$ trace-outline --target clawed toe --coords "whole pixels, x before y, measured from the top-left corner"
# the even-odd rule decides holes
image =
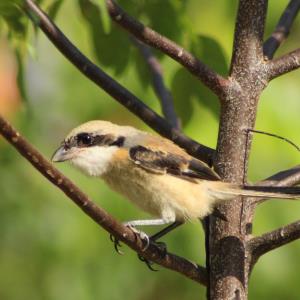
[[[155,244],[160,251],[161,253],[162,258],[164,258],[166,256],[167,252],[167,247],[165,243],[163,242],[155,242]]]
[[[110,235],[110,240],[114,243],[114,247],[115,251],[119,254],[122,255],[125,254],[119,249],[122,245],[120,244],[120,240],[116,238],[116,237],[111,234]]]
[[[142,241],[146,243],[145,244],[142,249],[143,252],[147,250],[150,244],[150,239],[148,235],[142,231],[140,231],[130,224],[129,223],[125,223],[124,225],[131,229],[135,234],[137,236],[139,236]],[[122,245],[121,246],[120,240],[111,234],[110,235],[110,240],[114,243],[114,247],[117,253],[121,255],[125,254],[119,249]]]
[[[165,243],[163,242],[154,242],[153,240],[154,245],[158,248],[161,253],[161,257],[164,258],[166,256],[167,252],[167,248]],[[138,254],[138,258],[147,265],[148,268],[152,271],[159,271],[155,269],[152,266],[154,263],[151,261],[145,258],[140,254]],[[148,248],[150,244],[151,240],[151,237],[149,240],[149,243],[147,247]]]
[[[150,239],[148,235],[144,232],[139,230],[135,227],[133,226],[129,223],[124,223],[124,225],[131,229],[135,234],[137,236],[139,236],[142,241],[146,243],[145,244],[142,249],[143,252],[147,250],[150,244]]]
[[[144,262],[151,271],[156,271],[154,272],[159,271],[155,269],[151,266],[154,264],[153,262],[148,260],[142,256],[143,255],[138,254],[138,257],[140,261]]]
[[[157,247],[160,252],[162,259],[166,256],[167,252],[167,248],[165,243],[163,242],[156,242],[156,239],[160,237],[156,235],[150,237],[144,232],[137,229],[129,223],[125,223],[124,225],[131,229],[135,234],[137,236],[142,240],[144,244],[142,250],[141,248],[141,252],[145,252],[149,247],[151,243]],[[116,251],[118,254],[123,255],[123,252],[119,249],[122,245],[120,244],[120,240],[112,235],[110,235],[110,240],[114,243],[114,247]],[[148,268],[152,271],[159,271],[155,269],[153,267],[153,262],[145,258],[140,254],[138,254],[138,258],[147,265]]]

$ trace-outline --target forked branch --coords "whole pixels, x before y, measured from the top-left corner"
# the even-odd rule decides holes
[[[130,229],[120,223],[116,220],[104,210],[98,206],[72,182],[59,171],[50,163],[32,146],[4,119],[0,115],[0,134],[36,169],[53,184],[63,192],[86,214],[99,225],[117,238],[125,243],[131,248],[147,259],[167,268],[176,271],[202,284],[206,285],[207,281],[206,269],[183,258],[170,253],[164,255],[161,250],[152,243],[146,251],[143,251],[143,241]]]
[[[124,11],[121,7],[117,5],[115,1],[111,0],[106,0],[107,8],[111,17],[116,23],[129,32],[139,40],[161,51],[175,60],[186,68],[191,73],[199,79],[211,90],[217,95],[219,96],[223,95],[231,82],[215,72],[189,52],[169,39],[150,28],[144,25]]]
[[[25,0],[25,6],[24,8],[26,12],[37,26],[42,30],[60,52],[81,72],[88,78],[105,91],[116,100],[141,119],[152,128],[164,136],[170,139],[186,150],[192,155],[210,164],[211,164],[214,152],[215,151],[210,148],[200,144],[186,136],[177,129],[173,127],[165,120],[147,106],[139,99],[124,87],[122,86],[102,70],[94,64],[76,48],[55,24],[51,21],[45,12],[43,12],[35,2],[31,0]]]

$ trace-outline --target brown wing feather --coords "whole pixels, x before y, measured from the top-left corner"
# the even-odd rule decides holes
[[[158,174],[169,174],[193,181],[193,179],[218,180],[220,179],[218,175],[210,168],[204,163],[198,160],[194,159],[187,159],[186,157],[176,154],[160,151],[155,151],[145,147],[141,146],[135,146],[130,149],[129,152],[130,159],[137,165],[151,172]]]

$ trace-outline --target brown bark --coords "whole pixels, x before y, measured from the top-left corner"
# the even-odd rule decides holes
[[[246,142],[245,130],[254,127],[259,96],[266,83],[266,75],[263,70],[263,53],[262,49],[265,18],[267,6],[267,1],[263,0],[255,1],[241,0],[238,9],[230,76],[237,87],[233,87],[222,102],[218,141],[215,167],[224,180],[242,185],[245,171],[243,166],[247,166],[247,161],[250,144]],[[225,222],[219,218],[210,217],[210,230],[209,234],[210,248],[210,267],[210,299],[247,299],[248,289],[249,265],[247,243],[248,229],[252,221],[253,212],[252,208],[244,203],[243,199],[239,198],[224,205],[220,205],[218,209],[227,221]]]

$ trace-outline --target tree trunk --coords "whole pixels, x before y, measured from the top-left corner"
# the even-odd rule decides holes
[[[245,178],[250,142],[248,142],[246,130],[254,128],[258,101],[266,81],[266,76],[264,72],[263,49],[262,49],[265,18],[267,7],[267,1],[240,0],[238,9],[230,74],[230,78],[234,82],[222,101],[217,152],[214,165],[221,177],[226,181],[242,184]],[[250,232],[253,212],[252,208],[247,206],[241,196],[232,202],[220,205],[217,208],[227,221],[214,217],[210,217],[209,236],[210,256],[209,260],[210,278],[210,291],[209,298],[214,299],[247,299],[249,271],[249,254],[246,245],[247,236]]]

